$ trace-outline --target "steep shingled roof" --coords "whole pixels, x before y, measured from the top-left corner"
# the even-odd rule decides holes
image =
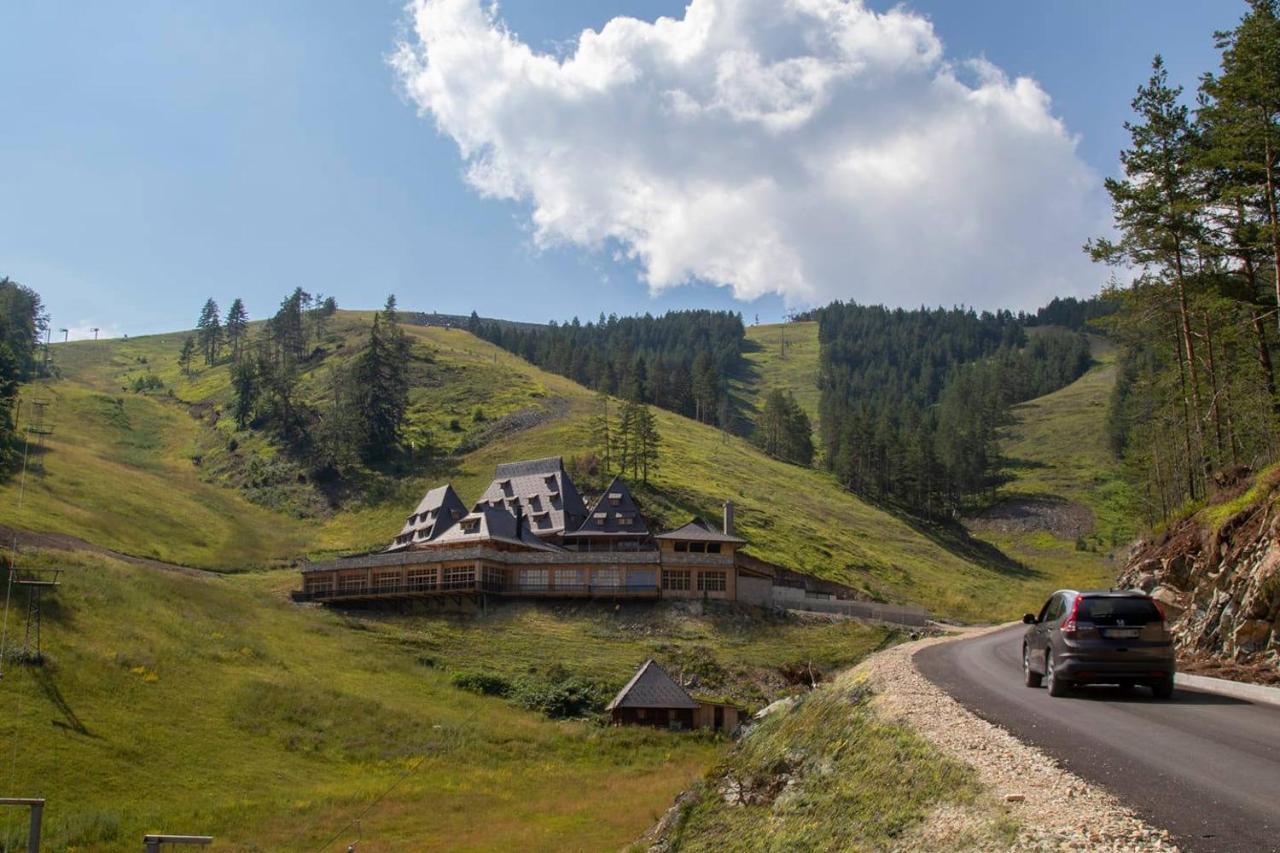
[[[582,525],[572,534],[574,538],[585,537],[647,537],[650,533],[646,521],[637,506],[626,483],[617,475],[590,509]]]
[[[494,507],[485,507],[467,515],[433,542],[440,545],[492,541],[525,546],[533,550],[552,551],[562,551],[560,547],[542,541],[528,530],[527,523],[518,525],[517,518],[505,510]]]
[[[586,516],[585,506],[579,493],[564,468],[561,457],[548,457],[541,459],[499,464],[495,471],[495,477],[476,504],[474,509],[479,510],[486,506],[504,509],[514,516],[518,509],[525,515],[529,530],[538,537],[552,537],[578,530]]]
[[[648,659],[640,668],[632,678],[606,707],[606,711],[617,708],[640,708],[695,709],[699,707],[697,702],[652,659]]]
[[[386,551],[404,550],[417,544],[433,541],[450,528],[467,513],[466,507],[450,484],[429,490],[419,503]]]
[[[745,544],[746,540],[736,536],[723,533],[700,518],[695,518],[686,524],[673,530],[657,534],[655,538],[670,540],[716,542]]]

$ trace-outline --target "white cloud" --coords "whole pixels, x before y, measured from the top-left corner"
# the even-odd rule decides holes
[[[691,0],[682,20],[614,18],[599,31],[586,30],[562,57],[536,53],[503,26],[497,9],[474,0],[415,0],[409,7],[410,33],[391,60],[408,95],[459,147],[469,183],[483,196],[527,202],[538,246],[569,243],[636,259],[653,291],[699,279],[727,286],[742,300],[778,292],[791,304],[814,304],[838,297],[894,304],[931,303],[1031,307],[1056,294],[1091,292],[1101,279],[1079,249],[1084,240],[1108,227],[1099,181],[1077,156],[1075,139],[1052,113],[1049,97],[1033,79],[1008,77],[988,61],[949,62],[929,20],[902,7],[879,14],[852,0]]]

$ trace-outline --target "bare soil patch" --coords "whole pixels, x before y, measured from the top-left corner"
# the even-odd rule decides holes
[[[1095,520],[1092,510],[1083,504],[1052,497],[1027,497],[1002,500],[968,521],[967,526],[976,531],[992,531],[1002,533],[1022,533],[1046,531],[1061,539],[1073,540],[1091,534],[1095,528]]]

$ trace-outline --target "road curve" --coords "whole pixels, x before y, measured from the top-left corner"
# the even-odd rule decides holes
[[[1022,625],[978,637],[924,648],[915,655],[915,663],[923,675],[981,718],[999,725],[1062,762],[1072,772],[1111,791],[1151,824],[1168,830],[1184,850],[1196,851],[1280,851],[1280,708],[1179,688],[1170,702],[1156,702],[1143,687],[1126,694],[1109,687],[1086,688],[1064,698],[1050,698],[1044,689],[1029,689],[1022,684],[1020,658]]]

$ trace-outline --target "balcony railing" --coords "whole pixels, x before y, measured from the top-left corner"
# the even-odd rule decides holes
[[[292,600],[299,602],[387,598],[405,596],[420,596],[437,594],[482,592],[501,595],[574,596],[584,595],[606,597],[629,596],[633,597],[658,596],[660,587],[654,583],[597,584],[525,584],[513,582],[491,580],[479,581],[452,581],[434,585],[411,584],[370,586],[356,588],[299,590],[291,593]]]

